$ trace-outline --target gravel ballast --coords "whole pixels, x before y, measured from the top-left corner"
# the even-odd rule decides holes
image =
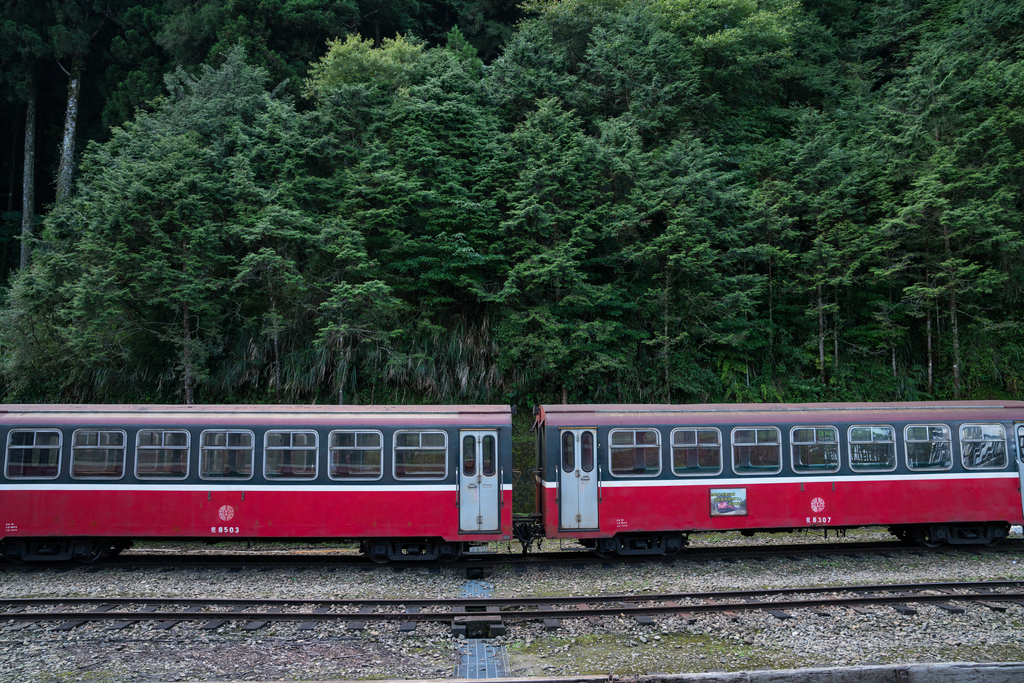
[[[917,615],[902,615],[887,606],[870,607],[864,615],[843,607],[827,618],[803,609],[790,610],[793,618],[783,621],[761,611],[741,612],[737,621],[718,614],[700,615],[692,625],[675,616],[655,616],[655,626],[641,626],[629,617],[609,617],[596,626],[584,619],[564,619],[559,631],[546,632],[540,622],[507,622],[508,633],[496,641],[507,648],[512,675],[607,674],[629,675],[958,661],[1024,661],[1024,606],[1013,604],[1001,613],[976,604],[961,603],[965,613],[953,614],[929,604],[916,605]],[[92,623],[69,631],[56,631],[56,624],[34,625],[16,632],[11,622],[0,622],[0,681],[320,680],[358,678],[451,678],[459,655],[459,643],[444,624],[420,623],[412,633],[399,633],[399,623],[370,622],[362,632],[348,631],[342,622],[323,622],[311,631],[299,631],[293,623],[273,623],[255,632],[242,631],[243,620],[211,632],[199,629],[200,622],[184,622],[169,630],[156,630],[144,621],[117,632]],[[644,594],[939,581],[1024,580],[1024,549],[985,554],[966,549],[939,553],[926,551],[878,555],[693,562],[682,556],[672,563],[561,566],[517,572],[511,567],[499,567],[488,579],[498,597],[634,594],[642,602]],[[330,569],[247,568],[243,569],[138,570],[106,569],[92,573],[71,564],[69,570],[8,568],[0,573],[0,597],[27,597],[338,598],[455,598],[466,579],[451,567],[434,574],[425,568]],[[753,542],[791,542],[791,538],[756,537]]]

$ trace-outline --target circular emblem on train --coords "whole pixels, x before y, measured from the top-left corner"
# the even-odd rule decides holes
[[[233,507],[229,505],[224,505],[220,507],[218,514],[221,520],[225,522],[231,520],[234,516],[235,512]]]
[[[819,497],[815,497],[811,502],[811,508],[813,512],[818,513],[822,512],[825,508],[825,502],[823,498]]]

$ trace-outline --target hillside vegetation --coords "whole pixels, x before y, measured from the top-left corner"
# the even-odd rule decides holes
[[[0,316],[3,385],[8,401],[385,403],[692,402],[1024,398],[1024,5],[1018,2],[913,0],[531,0],[499,49],[456,27],[425,39],[395,31],[383,37],[339,30],[300,76],[267,58],[266,46],[243,36],[168,74],[165,92],[92,140],[77,161],[72,193],[49,206],[32,242],[31,265],[12,271]]]

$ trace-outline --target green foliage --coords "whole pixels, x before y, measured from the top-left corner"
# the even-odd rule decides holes
[[[108,120],[121,120],[146,99],[152,103],[83,156],[78,194],[48,215],[34,265],[11,280],[0,315],[3,373],[10,399],[390,402],[800,401],[1022,397],[1020,330],[1024,297],[1024,59],[1024,10],[1010,3],[823,0],[535,0],[522,5],[532,16],[512,29],[492,25],[509,3],[281,2],[135,4],[118,16],[137,25],[112,39]],[[39,17],[22,12],[3,25],[14,46],[0,49],[12,89],[23,82]],[[168,79],[169,95],[151,100],[169,54],[188,67]],[[496,57],[496,35],[509,38]],[[299,35],[318,35],[314,48]]]

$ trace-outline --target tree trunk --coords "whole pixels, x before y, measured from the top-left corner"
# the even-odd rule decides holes
[[[21,245],[20,267],[24,269],[29,266],[31,254],[31,243],[34,219],[34,176],[36,137],[36,105],[37,93],[35,72],[30,77],[26,113],[24,148]]]
[[[192,351],[190,321],[190,308],[187,302],[183,308],[183,357],[182,361],[183,371],[184,393],[185,404],[189,405],[193,404]]]
[[[959,399],[961,386],[961,365],[956,292],[957,280],[955,271],[948,274],[949,282],[950,302],[949,307],[953,348],[953,366],[954,398]],[[951,260],[952,256],[948,225],[942,224],[946,263]]]
[[[824,384],[826,380],[825,375],[825,338],[826,334],[824,320],[822,290],[820,282],[817,286],[817,301],[818,323],[819,327],[818,334],[819,363],[820,371],[820,381]]]
[[[57,201],[62,202],[70,196],[73,177],[73,161],[75,145],[75,137],[81,81],[82,63],[81,57],[76,54],[73,58],[68,84],[68,95],[60,162],[57,184]]]
[[[933,354],[932,331],[932,321],[930,307],[927,312],[927,321],[926,325],[927,329],[927,359],[928,393],[931,394],[933,390]]]
[[[961,370],[960,343],[958,331],[958,319],[955,289],[951,292],[950,303],[951,329],[952,333],[953,353],[953,370],[954,392],[954,398],[959,399],[961,392]]]
[[[664,291],[663,294],[663,335],[664,341],[663,354],[665,394],[665,400],[666,404],[671,404],[671,398],[669,360],[670,347],[669,334],[669,295],[671,284],[668,266],[666,266]]]

